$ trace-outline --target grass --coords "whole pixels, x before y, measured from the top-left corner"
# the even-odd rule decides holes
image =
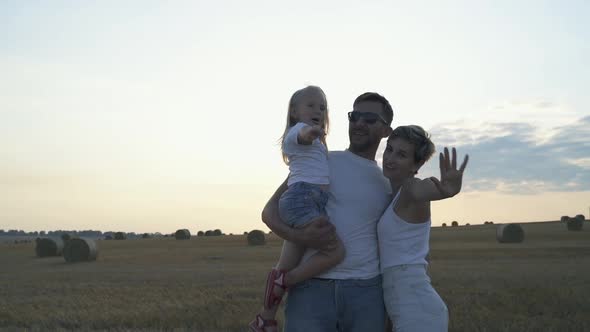
[[[271,235],[266,246],[252,247],[247,245],[245,235],[218,237],[195,237],[187,241],[178,241],[171,238],[116,241],[98,241],[99,256],[96,262],[67,264],[62,257],[34,258],[34,244],[0,244],[0,329],[20,331],[71,330],[105,330],[128,331],[140,330],[183,331],[243,331],[261,304],[265,274],[279,256],[281,240]],[[450,309],[450,331],[590,331],[590,231],[568,232],[562,223],[523,224],[526,240],[520,244],[498,244],[495,239],[495,225],[433,228],[431,240],[431,272],[433,283]]]

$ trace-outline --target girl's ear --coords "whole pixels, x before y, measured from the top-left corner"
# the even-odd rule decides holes
[[[297,114],[296,107],[290,107],[289,110],[289,115],[293,118],[297,118]]]

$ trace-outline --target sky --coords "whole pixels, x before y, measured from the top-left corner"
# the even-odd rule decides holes
[[[357,95],[372,90],[388,98],[394,109],[394,125],[418,124],[430,132],[439,152],[445,146],[456,146],[460,156],[470,154],[462,192],[452,199],[433,203],[433,225],[448,223],[518,222],[557,220],[563,215],[590,214],[590,20],[589,1],[362,1],[293,1],[214,1],[2,1],[0,9],[0,229],[47,230],[62,229],[170,233],[180,228],[199,230],[220,229],[226,233],[240,233],[254,229],[268,230],[259,218],[263,206],[288,173],[277,144],[285,125],[287,103],[293,91],[311,84],[320,86],[327,95],[331,121],[328,143],[331,150],[343,150],[348,147],[347,116]],[[439,176],[435,158],[420,170],[418,177]],[[382,145],[376,157],[381,164]]]

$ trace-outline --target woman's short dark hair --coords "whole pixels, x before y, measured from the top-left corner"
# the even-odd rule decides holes
[[[433,154],[435,150],[435,146],[430,139],[430,135],[421,127],[416,125],[409,125],[407,126],[400,126],[394,129],[388,140],[389,141],[395,138],[402,138],[414,145],[414,159],[416,163],[424,162],[428,161]]]

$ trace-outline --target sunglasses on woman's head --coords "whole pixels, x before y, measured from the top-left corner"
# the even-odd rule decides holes
[[[353,111],[348,113],[348,118],[350,122],[356,122],[360,119],[362,118],[366,124],[373,124],[379,121],[383,122],[384,124],[388,124],[387,123],[380,115],[376,113],[368,112]]]

